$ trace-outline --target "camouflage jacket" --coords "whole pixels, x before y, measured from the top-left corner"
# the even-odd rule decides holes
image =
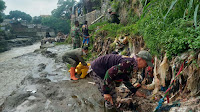
[[[79,28],[79,27],[74,26],[73,28],[72,26],[71,35],[73,41],[80,41],[81,32]]]
[[[138,67],[137,69],[137,63],[134,59],[134,61],[131,61],[127,60],[119,64],[114,66],[107,70],[106,74],[104,78],[104,82],[103,89],[104,94],[109,94],[111,91],[110,87],[108,86],[111,85],[114,80],[121,80],[122,78],[122,81],[127,88],[133,93],[135,93],[137,91],[137,87],[136,89],[131,83],[130,80],[132,77],[131,72],[133,71],[137,71]]]
[[[84,61],[83,57],[83,53],[82,48],[76,48],[78,49],[71,50],[67,52],[63,55],[64,60],[63,61],[66,62],[65,60],[67,60],[67,58],[70,58],[74,60],[82,63],[82,65],[86,66],[88,64]]]

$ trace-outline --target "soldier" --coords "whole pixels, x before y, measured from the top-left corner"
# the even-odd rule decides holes
[[[120,16],[115,13],[117,12],[112,12],[112,10],[110,9],[108,9],[108,13],[110,14],[110,20],[108,22],[112,23],[116,23],[119,24],[120,22],[119,18],[118,17]]]
[[[75,68],[79,63],[80,61],[82,65],[86,68],[88,68],[87,63],[84,61],[83,56],[84,56],[86,55],[88,51],[88,47],[84,47],[82,48],[78,48],[67,52],[62,56],[63,62],[66,62],[70,64],[71,66],[70,71],[71,79],[73,80],[77,80],[79,79],[75,77]]]
[[[82,35],[80,30],[79,27],[79,22],[77,21],[75,21],[75,25],[76,26],[72,27],[72,31],[71,34],[73,47],[74,49],[79,48],[81,47],[80,40],[80,36]]]
[[[119,55],[115,54],[111,54],[99,57],[91,63],[91,68],[93,69],[93,73],[91,75],[97,85],[99,90],[106,101],[105,102],[106,110],[115,112],[116,104],[116,100],[117,96],[116,93],[115,88],[119,82],[123,82],[126,87],[134,94],[141,97],[146,97],[145,95],[141,93],[131,84],[130,79],[132,79],[132,71],[137,71],[137,69],[145,68],[147,65],[152,67],[153,65],[151,61],[153,59],[148,51],[140,51],[137,55],[137,57],[135,58],[131,58],[123,57]]]

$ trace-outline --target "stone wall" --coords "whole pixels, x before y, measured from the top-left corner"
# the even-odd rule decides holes
[[[4,25],[7,25],[2,27],[9,27],[0,33],[0,52],[2,52],[8,50],[12,47],[17,47],[21,46],[30,45],[37,41],[38,41],[45,37],[47,31],[48,32],[49,32],[52,37],[54,37],[56,36],[54,30],[49,28],[50,27],[40,26],[41,25],[37,26],[29,27],[28,26],[23,24],[19,22],[7,22],[7,19],[5,22],[9,23]],[[29,26],[31,26],[30,24]]]
[[[77,17],[77,15],[72,15],[71,18],[71,25],[73,26],[75,21],[77,20],[77,22],[78,20],[81,25],[82,23],[83,25],[84,21],[88,21],[88,25],[92,25],[90,24],[102,15],[104,15],[104,18],[99,19],[101,20],[105,20],[108,19],[109,14],[107,13],[107,9],[112,7],[109,5],[109,0],[101,0],[101,7],[100,5],[101,9],[99,10],[95,10],[86,14]]]
[[[71,19],[71,23],[73,27],[74,23],[76,20],[79,21],[80,24],[83,24],[85,22],[83,21],[88,21],[88,25],[92,25],[90,24],[97,19],[97,18],[101,16],[101,11],[99,10],[95,10],[82,16],[75,17],[75,15],[72,15]]]

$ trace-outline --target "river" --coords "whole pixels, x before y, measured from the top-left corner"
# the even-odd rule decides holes
[[[69,50],[72,49],[72,45],[66,45],[52,46],[46,49],[38,49],[40,46],[39,42],[31,46],[15,48],[11,50],[0,54],[0,111],[7,112],[53,112],[57,111],[62,112],[103,112],[103,104],[101,95],[96,86],[95,86],[90,82],[94,81],[89,77],[75,81],[70,81],[70,75],[67,68],[66,63],[63,63],[61,58],[64,53]],[[48,57],[48,53],[57,55],[54,57]],[[43,54],[43,51],[47,51],[47,54]]]
[[[30,46],[20,47],[12,48],[11,50],[0,53],[0,62],[6,61],[11,59],[15,57],[21,56],[21,55],[29,53],[34,51],[35,50],[40,48],[40,43],[36,43]]]
[[[55,63],[55,60],[51,58],[48,58],[44,56],[39,53],[33,53],[35,50],[40,48],[40,43],[36,43],[30,46],[20,47],[14,48],[8,51],[0,53],[0,105],[4,101],[6,97],[10,95],[17,87],[19,87],[21,82],[25,77],[30,75],[34,77],[40,77],[41,74],[50,74],[52,75],[46,77],[55,82],[59,80],[69,80],[70,78],[63,75],[68,73],[67,71],[64,63]],[[58,46],[54,48],[56,49],[50,48],[49,47],[49,51],[56,52],[61,52],[62,50],[69,49],[69,47],[67,46]],[[46,67],[42,72],[38,72],[38,65],[40,64],[44,64],[47,66]]]

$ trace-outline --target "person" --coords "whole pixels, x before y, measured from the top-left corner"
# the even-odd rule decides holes
[[[87,46],[89,43],[89,37],[88,28],[87,21],[85,21],[83,26],[82,26],[83,40],[83,46],[86,42],[87,40]]]
[[[138,91],[137,90],[131,83],[130,80],[132,78],[131,73],[132,71],[136,71],[139,69],[144,68],[148,65],[149,66],[153,66],[153,64],[151,62],[152,57],[148,51],[141,51],[136,55],[137,57],[136,58],[124,57],[120,55],[116,54],[110,54],[103,56],[100,57],[94,60],[91,64],[92,72],[91,76],[94,80],[98,87],[98,88],[105,100],[105,107],[109,110],[115,110],[116,96],[115,88],[117,83],[115,82],[123,82],[126,87],[133,93],[137,95],[137,96],[146,97],[146,96]]]
[[[120,16],[115,13],[117,12],[112,12],[112,10],[110,9],[108,9],[108,13],[110,14],[110,20],[107,22],[111,23],[115,23],[119,24],[120,22],[119,18],[118,17]]]
[[[45,37],[48,38],[50,38],[51,37],[49,33],[50,32],[46,32],[46,33]]]
[[[75,25],[76,26],[72,27],[72,31],[71,33],[73,48],[75,48],[73,49],[80,48],[81,44],[80,46],[80,36],[82,35],[80,30],[79,27],[79,22],[77,21],[75,21]]]
[[[79,63],[80,61],[82,65],[86,67],[84,68],[88,68],[87,63],[84,61],[83,56],[84,56],[86,55],[88,51],[88,47],[82,47],[84,48],[79,48],[66,52],[62,57],[63,62],[66,62],[70,64],[71,66],[70,71],[70,75],[72,80],[77,80],[79,79],[75,77],[75,69],[76,67]]]

